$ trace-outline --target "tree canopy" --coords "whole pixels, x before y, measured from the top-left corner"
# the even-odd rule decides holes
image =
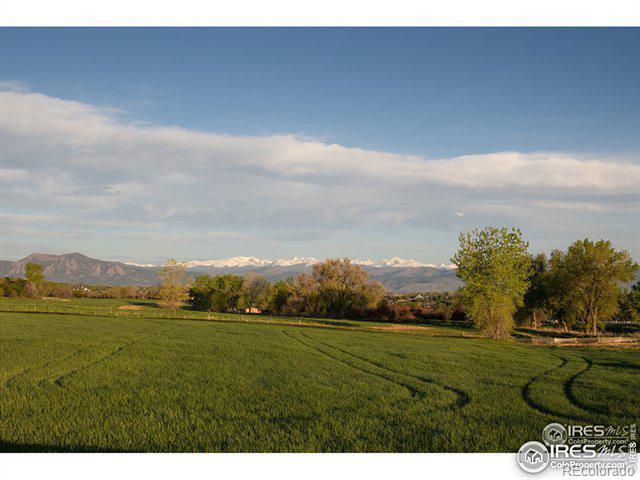
[[[270,284],[263,275],[262,275],[251,272],[244,277],[243,287],[241,297],[244,307],[250,311],[255,308],[260,309],[265,305],[270,288]]]
[[[545,253],[539,253],[531,258],[531,266],[528,279],[529,286],[523,298],[523,304],[518,311],[517,316],[521,321],[530,320],[531,326],[535,328],[539,327],[542,319],[546,316],[549,311],[549,301],[552,294],[550,282],[550,273],[549,261]]]
[[[25,277],[27,281],[32,283],[35,285],[39,285],[43,283],[45,278],[44,275],[44,270],[42,265],[32,262],[28,262],[25,267]]]
[[[593,335],[597,334],[599,325],[619,310],[618,296],[620,291],[619,284],[633,279],[639,265],[631,258],[627,251],[616,251],[609,240],[594,241],[587,239],[577,241],[568,247],[566,252],[557,251],[552,255],[553,283],[557,297],[556,304],[561,305],[563,314],[571,321],[580,321]]]
[[[378,305],[383,296],[384,290],[379,282],[371,281],[368,274],[357,265],[351,263],[348,258],[342,259],[329,259],[314,266],[312,277],[317,286],[319,296],[322,300],[323,313],[331,317],[349,317],[355,313]]]
[[[199,310],[222,312],[234,312],[238,307],[243,290],[244,282],[243,277],[237,275],[227,274],[212,277],[207,275],[198,276],[189,291],[190,298],[194,307]]]
[[[486,227],[482,230],[474,229],[459,235],[460,248],[451,260],[457,265],[457,274],[465,283],[462,292],[468,306],[468,316],[485,335],[494,338],[500,338],[508,335],[514,324],[513,316],[517,307],[523,305],[523,297],[529,286],[529,274],[531,267],[530,257],[527,252],[528,244],[523,238],[520,229]]]
[[[171,309],[175,309],[179,308],[187,297],[186,292],[186,284],[185,280],[186,270],[186,265],[177,262],[174,258],[166,261],[162,269],[159,274],[159,278],[161,282],[160,293],[161,304],[165,307]]]

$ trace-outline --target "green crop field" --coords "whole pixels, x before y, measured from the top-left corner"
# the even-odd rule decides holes
[[[640,356],[638,350],[535,347],[511,341],[494,341],[475,338],[472,330],[428,327],[418,332],[369,331],[370,324],[342,321],[311,322],[263,317],[219,316],[183,311],[173,313],[135,302],[103,300],[31,301],[2,299],[0,311],[0,451],[101,451],[348,452],[371,451],[398,452],[479,452],[516,451],[524,441],[539,439],[542,428],[552,421],[581,424],[630,424],[640,419]]]

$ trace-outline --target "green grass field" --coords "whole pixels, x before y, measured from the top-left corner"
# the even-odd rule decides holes
[[[549,422],[623,424],[635,423],[640,417],[640,356],[638,350],[535,347],[511,341],[493,341],[474,338],[472,332],[441,327],[426,328],[417,333],[367,331],[371,324],[343,321],[309,322],[316,326],[296,326],[295,319],[209,315],[184,311],[173,313],[142,304],[140,310],[123,310],[118,307],[134,303],[107,300],[31,301],[2,299],[0,307],[0,451],[100,451],[349,452],[372,451],[397,452],[479,452],[516,451],[524,441],[539,439],[542,428]]]

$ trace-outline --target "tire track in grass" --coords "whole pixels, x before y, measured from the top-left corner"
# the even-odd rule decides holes
[[[606,361],[602,362],[598,362],[593,365],[607,368],[626,369],[632,370],[632,371],[636,370],[640,371],[640,366],[627,362],[617,362]]]
[[[37,366],[25,368],[18,372],[7,377],[2,385],[6,388],[9,388],[14,381],[18,378],[22,376],[41,369],[46,368],[60,362],[63,362],[83,353],[90,349],[101,344],[96,344],[76,350],[71,354],[48,361]]]
[[[559,415],[558,413],[534,401],[531,397],[531,388],[533,384],[545,376],[564,367],[568,362],[565,358],[560,358],[561,362],[560,365],[544,371],[540,374],[533,377],[521,388],[521,395],[526,404],[533,409],[544,414],[555,415]]]
[[[590,413],[597,414],[609,414],[611,410],[606,406],[590,406],[581,401],[575,394],[573,390],[574,385],[577,379],[591,369],[594,364],[592,360],[584,357],[579,357],[587,366],[575,374],[565,381],[563,387],[564,393],[568,400],[575,406]]]
[[[589,420],[586,417],[569,413],[558,412],[534,400],[531,395],[531,387],[537,382],[546,376],[562,369],[569,363],[569,359],[559,356],[554,355],[554,357],[560,360],[560,364],[541,373],[531,378],[521,389],[521,395],[526,404],[533,409],[541,413],[557,417],[578,421]],[[563,384],[563,391],[566,397],[566,391],[565,387],[567,380]],[[571,401],[567,398],[570,403],[575,406]]]
[[[413,397],[418,397],[422,399],[427,397],[426,393],[417,389],[411,385],[404,382],[400,382],[390,376],[378,373],[370,369],[364,368],[352,362],[329,353],[309,343],[304,341],[289,333],[284,331],[281,332],[288,337],[312,350],[359,371],[382,379],[408,390]]]
[[[466,391],[438,381],[430,377],[426,377],[421,375],[419,376],[412,374],[404,373],[405,375],[416,378],[420,379],[423,381],[435,384],[448,391],[455,393],[458,397],[457,407],[461,408],[465,406],[470,403],[471,399],[471,395]],[[414,362],[429,366],[426,362],[417,359],[413,359]]]
[[[51,363],[52,365],[57,363],[61,364],[60,368],[64,368],[64,362],[65,362],[85,353],[89,353],[93,350],[103,345],[108,342],[108,340],[104,340],[84,348],[77,351],[73,354],[69,356],[63,358]],[[46,376],[38,381],[37,384],[39,387],[43,387],[49,383],[51,383],[50,377],[57,374],[57,372],[54,372],[50,375]]]
[[[311,338],[306,334],[301,332],[301,334],[310,340],[342,353],[386,371],[418,380],[425,383],[432,384],[451,392],[455,394],[459,399],[449,407],[454,408],[462,408],[470,402],[470,395],[465,391],[437,381],[429,377],[409,373],[394,369],[373,360],[357,355],[353,353]]]
[[[61,388],[66,388],[63,384],[64,380],[72,376],[85,369],[90,368],[110,359],[125,349],[129,347],[136,342],[131,341],[131,342],[121,346],[115,350],[110,353],[99,358],[94,361],[79,367],[75,369],[63,374],[59,376],[53,380],[53,384],[54,384]]]

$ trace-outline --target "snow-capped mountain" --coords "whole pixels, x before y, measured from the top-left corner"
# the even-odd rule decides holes
[[[299,257],[281,258],[273,260],[269,259],[265,259],[253,256],[236,256],[227,258],[204,260],[193,260],[185,263],[188,269],[199,267],[230,268],[256,267],[260,268],[267,267],[287,267],[300,266],[309,267],[321,261],[313,257]],[[398,257],[392,257],[378,261],[369,259],[364,260],[358,259],[352,259],[352,263],[358,265],[366,267],[387,268],[424,268],[447,269],[455,269],[456,265],[422,263],[412,259],[405,259]],[[141,264],[133,262],[128,262],[127,265],[148,268],[159,266],[151,264]]]
[[[424,264],[412,259],[404,259],[397,257],[393,257],[388,259],[382,259],[380,262],[380,266],[389,267],[426,267],[429,265]]]
[[[313,257],[299,257],[295,256],[287,259],[278,259],[273,261],[271,265],[276,266],[286,266],[301,265],[310,266],[320,262],[321,261]]]
[[[221,259],[216,259],[200,261],[197,260],[186,262],[187,268],[200,267],[216,267],[220,268],[227,267],[260,267],[269,266],[274,263],[270,260],[263,259],[253,256],[248,257],[246,256],[238,256]]]
[[[436,268],[443,269],[454,270],[458,268],[458,266],[454,264],[447,264],[441,263],[434,267]]]
[[[370,259],[364,260],[356,259],[352,260],[352,263],[363,266],[376,267],[403,268],[425,268],[448,269],[453,269],[458,268],[454,264],[449,265],[442,263],[438,264],[422,263],[412,259],[405,259],[397,257],[391,257],[393,258],[383,259],[379,261],[374,261]]]
[[[365,260],[355,259],[351,259],[351,262],[356,265],[365,266],[376,266],[379,264],[370,259]]]
[[[125,262],[125,265],[134,266],[136,267],[149,268],[157,267],[157,265],[153,264],[141,264],[133,262]]]

